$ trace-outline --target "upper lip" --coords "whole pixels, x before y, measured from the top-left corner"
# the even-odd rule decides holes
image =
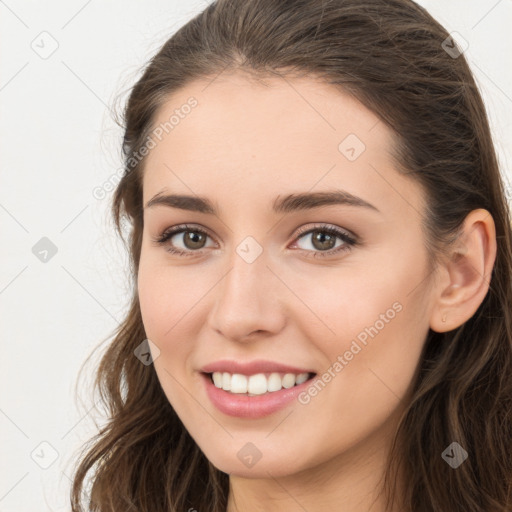
[[[315,373],[314,371],[296,367],[272,361],[259,359],[247,362],[239,362],[231,360],[222,360],[213,362],[206,365],[201,368],[201,371],[205,373],[222,372],[234,373],[246,375],[252,375],[260,373],[292,373],[296,374],[305,373]]]

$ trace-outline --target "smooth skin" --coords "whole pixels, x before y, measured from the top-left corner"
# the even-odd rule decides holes
[[[363,105],[332,86],[311,78],[267,78],[266,85],[250,80],[241,71],[191,83],[173,95],[158,112],[153,126],[161,125],[192,96],[199,103],[151,149],[146,162],[143,183],[143,205],[159,193],[207,197],[218,209],[217,215],[184,210],[159,204],[145,209],[138,287],[145,334],[161,350],[153,365],[168,400],[204,454],[217,468],[231,476],[227,512],[342,510],[346,512],[384,512],[383,498],[377,492],[395,426],[409,395],[429,328],[440,332],[455,329],[473,315],[485,297],[496,253],[495,227],[491,216],[485,209],[472,211],[465,220],[463,237],[435,272],[430,272],[421,221],[426,202],[421,186],[396,171],[390,156],[394,138],[391,130]],[[255,420],[227,416],[216,409],[207,397],[199,371],[202,366],[221,359],[245,360],[266,359],[313,370],[320,376],[351,348],[351,343],[396,303],[402,307],[306,405],[295,400],[277,413]],[[336,190],[345,190],[377,208],[338,204],[280,214],[272,212],[274,199],[290,194]],[[358,244],[322,258],[329,244],[316,242],[312,233],[298,236],[298,229],[328,225],[355,236]],[[250,264],[237,253],[237,247],[250,235],[264,251]],[[249,468],[236,455],[248,442],[257,447],[262,458]],[[164,246],[154,242],[165,230],[184,223],[193,224],[191,231],[174,235]],[[342,143],[349,134],[353,134],[366,146],[357,159]],[[175,255],[166,250],[171,246],[189,255]],[[347,244],[335,236],[331,248]],[[209,235],[195,234],[193,227],[203,228]]]

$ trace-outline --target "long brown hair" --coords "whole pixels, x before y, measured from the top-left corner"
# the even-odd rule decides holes
[[[164,395],[152,365],[142,365],[133,351],[145,338],[136,285],[143,227],[142,204],[142,176],[145,159],[134,158],[148,139],[157,112],[171,94],[196,79],[213,78],[222,72],[243,71],[254,77],[307,75],[319,77],[353,96],[373,112],[395,133],[396,168],[421,184],[429,197],[424,223],[427,246],[434,262],[456,237],[467,213],[480,207],[490,211],[496,226],[497,252],[488,293],[474,316],[454,331],[439,333],[429,330],[410,402],[399,424],[384,480],[389,505],[398,501],[406,511],[483,512],[512,510],[512,235],[509,210],[484,104],[462,50],[453,41],[445,29],[424,9],[410,0],[217,0],[177,31],[151,60],[131,92],[123,115],[125,172],[115,192],[111,208],[117,231],[124,241],[123,219],[127,221],[133,295],[127,316],[115,332],[96,372],[95,389],[108,410],[108,421],[84,449],[74,476],[71,497],[73,512],[82,512],[84,499],[88,510],[106,512],[161,512],[194,510],[225,512],[230,478],[209,462],[188,433]],[[442,459],[442,452],[455,440],[470,454],[467,460],[455,470]],[[408,480],[399,497],[393,481],[399,466]],[[85,498],[85,481],[90,474],[90,487]]]

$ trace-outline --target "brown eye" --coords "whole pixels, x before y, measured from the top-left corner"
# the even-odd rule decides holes
[[[345,232],[333,226],[327,225],[319,225],[307,230],[307,228],[301,230],[297,237],[298,241],[294,244],[305,251],[309,256],[316,257],[332,256],[339,253],[350,250],[354,246],[358,244],[357,239]],[[301,247],[299,242],[303,239],[310,242]]]
[[[207,239],[211,237],[206,232],[199,228],[192,226],[185,226],[181,225],[164,231],[159,237],[153,240],[158,244],[165,246],[166,250],[172,254],[185,255],[194,255],[194,253],[200,253],[202,249],[206,247]]]
[[[336,236],[326,233],[322,231],[311,231],[312,237],[312,244],[316,249],[321,250],[329,250],[335,247],[336,241]]]
[[[203,248],[206,240],[206,236],[204,233],[191,231],[183,231],[183,242],[186,247],[191,250]]]
[[[307,239],[310,234],[310,247],[303,248],[296,241],[295,245],[313,257],[331,256],[349,250],[359,243],[357,239],[347,233],[329,225],[319,225],[308,230],[302,229],[297,238],[297,240]],[[181,225],[166,230],[158,237],[153,241],[159,245],[165,246],[165,250],[172,254],[183,256],[193,256],[202,254],[202,249],[207,247],[207,239],[212,237],[207,232],[198,227],[185,225]]]

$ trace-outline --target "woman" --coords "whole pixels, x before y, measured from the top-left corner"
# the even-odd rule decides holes
[[[132,91],[125,111],[125,174],[114,195],[113,215],[122,236],[122,219],[130,221],[129,247],[134,280],[131,307],[104,356],[97,374],[97,386],[109,407],[110,419],[89,447],[76,471],[72,493],[73,512],[82,510],[80,495],[90,470],[93,482],[85,505],[92,511],[289,511],[294,510],[393,511],[506,511],[512,508],[512,256],[510,214],[482,100],[461,49],[425,10],[409,0],[358,0],[277,2],[270,0],[218,0],[174,34],[151,61]]]

